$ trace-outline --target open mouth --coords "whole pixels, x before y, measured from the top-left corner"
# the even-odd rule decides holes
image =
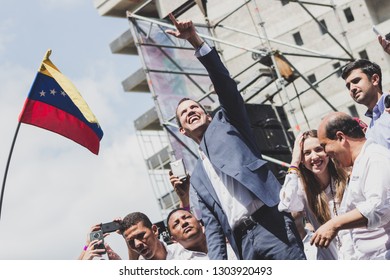
[[[200,117],[196,115],[193,115],[189,117],[188,122],[190,124],[191,124],[201,119],[200,118]]]
[[[315,161],[311,163],[313,167],[318,168],[322,166],[323,162],[323,160],[319,160]]]

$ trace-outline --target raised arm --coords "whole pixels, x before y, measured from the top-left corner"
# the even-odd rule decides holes
[[[383,49],[386,53],[390,54],[390,41],[383,37],[384,36],[378,35],[378,40]]]
[[[195,49],[199,48],[204,42],[199,36],[196,32],[195,28],[192,21],[191,20],[178,22],[174,16],[172,15],[174,14],[169,14],[169,17],[176,28],[176,30],[166,30],[166,33],[174,36],[174,37],[187,40]]]
[[[179,198],[180,202],[179,208],[185,208],[189,210],[190,210],[190,175],[186,175],[188,176],[184,180],[180,180],[177,176],[173,175],[172,171],[170,170],[169,172],[169,176],[170,182]]]

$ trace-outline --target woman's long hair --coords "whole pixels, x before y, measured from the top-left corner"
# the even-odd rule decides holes
[[[313,172],[307,169],[302,162],[299,165],[300,175],[301,173],[301,178],[306,195],[309,207],[313,212],[320,224],[324,224],[326,222],[331,219],[331,213],[329,207],[328,200],[325,192],[324,192],[320,183],[315,176]],[[328,162],[327,169],[331,178],[331,182],[335,185],[336,192],[334,198],[336,204],[340,203],[344,192],[347,180],[347,174],[345,170],[341,167],[337,167],[331,158],[330,158]],[[310,130],[303,133],[302,148],[305,140],[310,137],[313,138],[318,138],[317,134],[317,130]],[[301,157],[303,160],[303,152],[301,149]]]

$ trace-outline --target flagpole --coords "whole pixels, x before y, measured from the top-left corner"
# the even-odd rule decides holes
[[[10,150],[8,158],[4,175],[2,187],[0,201],[0,220],[1,218],[1,214],[3,199],[5,187],[6,179],[7,179],[7,175],[11,159],[14,147],[19,130],[21,123],[22,122],[18,122],[18,123],[14,136],[12,144]]]

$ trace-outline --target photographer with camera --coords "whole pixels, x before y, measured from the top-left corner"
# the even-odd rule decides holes
[[[83,249],[83,250],[78,258],[80,260],[92,260],[96,258],[103,259],[103,255],[107,253],[108,260],[121,260],[120,256],[114,251],[112,249],[103,239],[108,236],[110,232],[116,231],[120,229],[120,223],[116,222],[111,222],[113,223],[99,224],[92,226],[90,231],[87,235],[86,244]]]

